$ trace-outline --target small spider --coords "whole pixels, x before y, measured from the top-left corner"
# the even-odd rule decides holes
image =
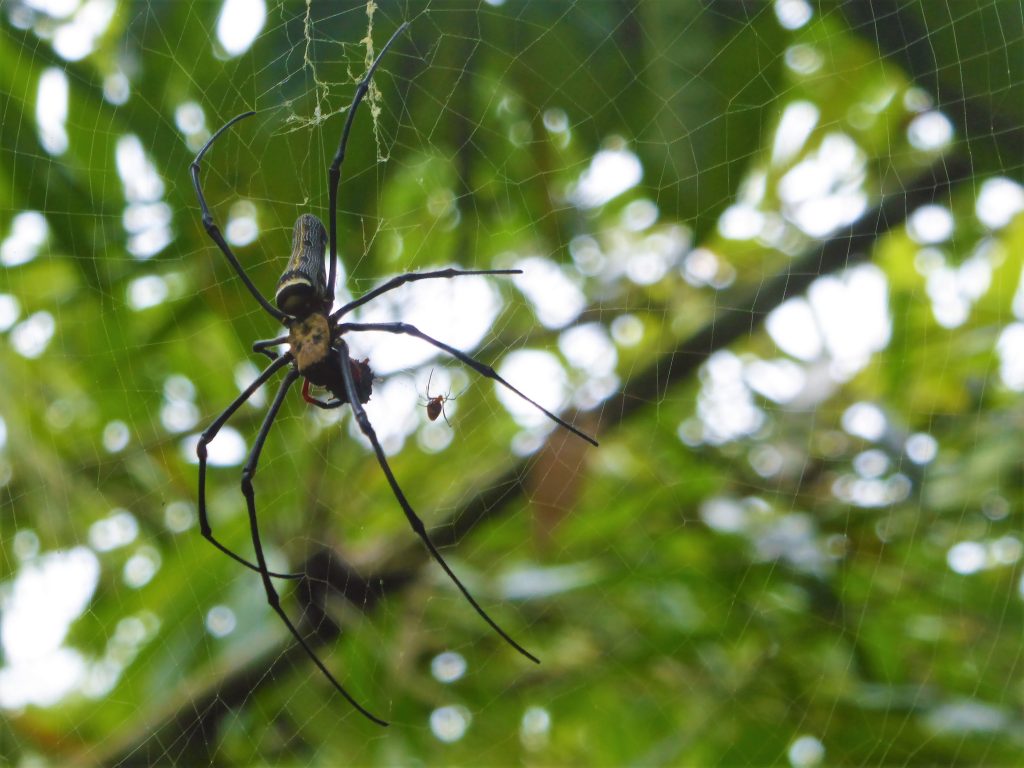
[[[450,389],[448,394],[431,397],[430,392],[430,386],[433,371],[432,369],[428,379],[426,391],[426,400],[422,405],[426,407],[428,419],[432,422],[436,421],[439,416],[443,416],[446,423],[449,427],[451,426],[444,411],[444,405],[449,401],[455,400],[459,396],[452,396]]]
[[[491,367],[403,322],[342,322],[344,316],[377,297],[411,282],[429,279],[447,279],[470,275],[519,275],[522,270],[462,270],[452,268],[399,275],[333,311],[337,265],[337,200],[341,166],[355,113],[383,56],[409,24],[404,22],[389,39],[356,88],[328,175],[328,229],[312,214],[301,214],[294,225],[292,251],[276,288],[274,305],[258,290],[226,242],[209,209],[200,184],[200,161],[218,138],[235,123],[256,113],[246,112],[231,119],[208,140],[189,167],[201,210],[204,228],[259,305],[288,330],[286,335],[253,343],[253,351],[268,356],[272,361],[202,433],[196,447],[198,459],[198,515],[201,534],[217,549],[260,575],[268,602],[294,638],[337,691],[363,715],[380,726],[388,724],[364,708],[337,681],[283,610],[273,579],[300,579],[304,574],[269,571],[259,530],[253,481],[262,450],[290,387],[303,378],[302,396],[307,403],[324,410],[349,405],[359,428],[369,441],[379,465],[412,530],[480,617],[513,648],[535,663],[540,661],[515,641],[483,610],[445,561],[428,536],[426,528],[400,488],[363,406],[371,398],[374,376],[367,359],[353,360],[344,336],[350,333],[379,332],[412,336],[432,345],[534,405],[554,422],[596,446],[598,442],[543,407],[510,384]],[[262,423],[242,471],[241,490],[245,498],[255,564],[214,538],[206,505],[207,446],[236,411],[277,372],[286,372]],[[310,395],[310,384],[327,390],[334,398],[325,402]],[[428,400],[428,414],[443,408],[447,395]],[[325,274],[325,252],[329,244],[329,274]],[[279,354],[274,348],[287,344],[287,350]]]

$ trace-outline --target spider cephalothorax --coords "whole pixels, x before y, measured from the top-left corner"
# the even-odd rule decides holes
[[[220,551],[259,574],[270,606],[325,677],[361,714],[381,725],[388,725],[359,704],[332,675],[283,610],[272,578],[295,579],[304,575],[269,571],[259,531],[253,482],[262,449],[290,388],[301,378],[303,398],[312,405],[326,410],[348,405],[360,430],[369,441],[380,468],[410,525],[434,559],[482,619],[513,648],[535,663],[539,660],[516,642],[481,608],[432,543],[424,525],[399,486],[363,406],[370,398],[374,378],[368,360],[351,359],[344,336],[348,333],[380,332],[412,336],[434,346],[529,402],[562,427],[596,446],[595,440],[531,399],[485,364],[403,322],[366,323],[341,321],[353,310],[407,283],[428,279],[448,279],[468,275],[510,275],[522,270],[461,270],[452,268],[398,275],[333,311],[337,256],[337,194],[341,166],[354,115],[384,54],[408,25],[402,24],[383,48],[356,89],[328,175],[329,230],[312,214],[302,214],[295,223],[292,251],[275,293],[275,307],[256,287],[224,239],[208,207],[199,180],[201,160],[220,135],[237,122],[255,113],[240,114],[221,127],[199,152],[189,168],[202,213],[202,224],[258,304],[289,331],[287,335],[253,343],[253,351],[267,355],[272,362],[212,423],[198,439],[198,515],[201,534]],[[206,504],[207,447],[227,421],[261,387],[282,369],[286,373],[268,410],[242,471],[241,488],[246,504],[255,564],[235,552],[213,536]],[[308,394],[311,383],[327,389],[334,397],[325,403]],[[431,408],[443,412],[444,396],[437,396]]]

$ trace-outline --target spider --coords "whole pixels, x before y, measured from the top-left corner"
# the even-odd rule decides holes
[[[303,400],[318,408],[331,409],[349,405],[360,430],[369,441],[381,469],[412,530],[479,616],[509,645],[536,664],[540,661],[513,639],[483,610],[431,542],[423,523],[400,488],[363,406],[371,397],[374,375],[367,360],[352,359],[345,337],[347,333],[382,332],[412,336],[434,346],[532,404],[554,422],[596,446],[596,441],[516,389],[491,367],[403,322],[343,322],[344,316],[381,295],[413,281],[452,278],[468,275],[520,275],[519,269],[485,270],[448,269],[400,274],[333,311],[337,265],[337,196],[342,163],[354,116],[384,55],[409,24],[402,24],[383,47],[356,88],[328,174],[329,224],[327,232],[319,219],[311,214],[300,214],[293,228],[292,252],[276,287],[274,305],[257,289],[226,242],[209,209],[200,184],[200,164],[205,154],[223,133],[239,121],[256,113],[249,111],[234,117],[218,130],[200,150],[189,168],[200,206],[204,228],[259,305],[288,330],[285,335],[253,343],[253,351],[268,356],[272,361],[202,433],[196,447],[198,459],[198,512],[201,534],[217,549],[260,575],[269,605],[322,674],[357,711],[373,722],[386,727],[387,722],[369,712],[337,681],[285,613],[272,579],[301,579],[302,573],[277,573],[268,568],[259,530],[253,481],[264,444],[291,386],[303,378]],[[242,471],[241,492],[245,498],[255,563],[236,553],[215,538],[208,518],[205,493],[208,445],[237,410],[277,372],[286,372],[266,413]],[[333,397],[325,402],[309,395],[310,384],[326,389]],[[325,275],[325,247],[329,244],[329,274]],[[289,348],[280,355],[274,348],[283,344]]]
[[[429,393],[433,370],[431,370],[426,389],[426,400],[422,405],[426,408],[428,419],[433,423],[439,416],[443,416],[446,423],[450,427],[450,423],[447,418],[444,409],[445,404],[449,401],[457,399],[458,396],[451,395],[451,391],[444,395],[439,395],[431,397]]]

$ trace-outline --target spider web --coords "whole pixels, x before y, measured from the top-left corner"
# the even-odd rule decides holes
[[[227,763],[881,764],[1021,762],[1021,691],[1024,330],[1022,139],[1024,21],[1015,2],[896,2],[464,3],[16,2],[0,8],[0,249],[4,387],[0,388],[0,521],[4,551],[0,606],[0,753],[5,763]],[[257,287],[271,295],[300,212],[327,218],[327,173],[357,81],[403,21],[353,125],[339,193],[339,304],[406,270],[523,269],[523,276],[421,281],[380,297],[355,313],[360,322],[405,321],[493,366],[520,389],[602,441],[591,449],[504,389],[418,340],[370,333],[347,337],[378,375],[367,410],[399,482],[445,557],[492,617],[543,661],[538,668],[515,654],[475,614],[416,540],[348,409],[319,412],[291,391],[267,441],[255,482],[261,536],[273,569],[306,572],[302,584],[277,583],[285,609],[353,697],[393,725],[379,730],[337,695],[269,610],[259,577],[219,553],[198,535],[194,447],[199,434],[264,367],[250,344],[279,334],[204,233],[187,165],[219,125],[250,109],[204,156],[201,181],[213,214]],[[251,555],[240,473],[280,376],[243,406],[212,445],[207,497],[216,536],[247,558]],[[448,394],[447,419],[428,420],[425,398]]]

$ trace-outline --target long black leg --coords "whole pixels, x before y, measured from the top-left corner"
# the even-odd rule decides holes
[[[490,366],[482,363],[445,343],[431,337],[410,324],[398,322],[390,323],[344,323],[337,326],[338,335],[351,331],[377,331],[409,335],[419,338],[445,351],[482,375],[495,381],[502,385],[536,407],[553,421],[595,446],[599,445],[596,440],[549,411],[505,380]]]
[[[286,315],[271,304],[259,291],[252,282],[224,239],[211,214],[200,185],[200,163],[204,155],[221,134],[237,122],[256,113],[250,110],[233,118],[218,130],[201,149],[190,166],[191,175],[201,208],[203,225],[211,239],[217,244],[250,292],[268,313],[280,322],[285,321]]]
[[[450,268],[442,270],[423,272],[415,272],[399,275],[336,310],[330,317],[333,323],[352,310],[370,301],[380,295],[408,283],[426,279],[447,278],[470,275],[505,275],[522,274],[522,270],[518,269],[488,270],[462,270]]]
[[[422,521],[412,508],[401,489],[387,461],[374,430],[359,399],[349,360],[347,344],[342,340],[338,340],[338,351],[340,358],[340,366],[347,396],[359,428],[370,441],[379,464],[389,483],[394,495],[402,508],[411,527],[427,548],[430,553],[475,610],[506,642],[531,661],[540,664],[539,659],[525,649],[508,635],[481,607],[451,569],[431,541]]]
[[[329,680],[337,691],[343,695],[355,709],[372,721],[386,727],[388,723],[373,715],[354,699],[333,676],[308,644],[288,617],[281,606],[279,596],[271,580],[271,575],[267,568],[258,528],[258,523],[252,479],[255,475],[259,458],[270,430],[281,407],[287,392],[300,375],[296,370],[290,370],[283,381],[267,413],[243,470],[241,481],[241,490],[246,499],[253,544],[258,566],[269,604],[286,626],[292,635],[319,669]]]
[[[253,393],[269,379],[273,374],[291,360],[290,355],[279,357],[270,365],[232,402],[202,434],[196,448],[197,455],[199,459],[198,486],[198,514],[201,534],[218,549],[243,565],[255,571],[260,571],[260,568],[229,549],[213,536],[206,506],[205,487],[207,463],[207,446],[215,437],[223,426],[239,407],[251,397]],[[270,572],[271,576],[278,578],[297,579],[304,575],[299,573],[290,574]]]
[[[273,339],[267,340],[260,340],[253,343],[252,347],[252,351],[257,353],[264,354],[272,360],[276,360],[280,355],[271,348],[288,342],[289,338],[287,335]]]
[[[337,267],[337,195],[340,178],[340,170],[344,157],[347,143],[356,111],[368,90],[370,82],[380,62],[390,47],[398,37],[410,24],[406,21],[395,32],[372,63],[363,80],[358,84],[348,111],[336,154],[329,169],[329,222],[330,256],[327,304],[329,308],[335,296],[335,283]]]
[[[331,410],[336,409],[344,405],[345,401],[336,398],[327,402],[322,401],[312,396],[309,392],[309,380],[307,379],[302,389],[303,398],[307,403],[323,410]]]

